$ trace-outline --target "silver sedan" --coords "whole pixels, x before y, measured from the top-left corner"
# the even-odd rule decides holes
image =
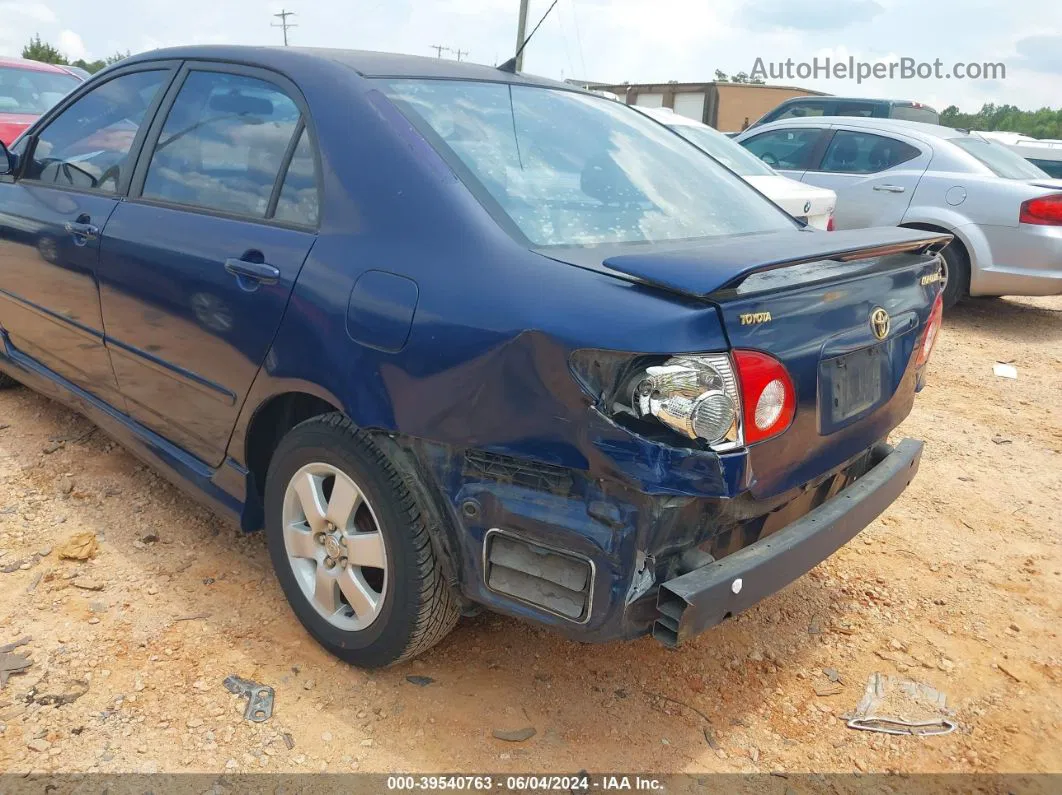
[[[1050,295],[1062,293],[1062,180],[1053,178],[1007,148],[962,131],[936,125],[896,120],[840,117],[812,117],[774,122],[745,131],[736,140],[785,176],[837,192],[836,229],[878,226],[903,226],[949,232],[955,239],[944,251],[945,305],[950,307],[963,296]]]

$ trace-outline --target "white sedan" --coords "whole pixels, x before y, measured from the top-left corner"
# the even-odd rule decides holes
[[[666,108],[651,108],[635,106],[638,110],[664,124],[733,171],[791,215],[817,229],[832,230],[836,199],[835,191],[805,184],[779,174],[730,138],[710,127]]]

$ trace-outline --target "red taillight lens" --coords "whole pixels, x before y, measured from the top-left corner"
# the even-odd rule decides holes
[[[917,354],[916,367],[922,367],[928,360],[936,341],[942,323],[943,293],[938,293],[933,305],[924,331],[920,342]]]
[[[830,214],[827,224],[826,231],[835,231],[835,225],[834,216]]]
[[[1039,225],[1062,225],[1062,194],[1056,194],[1024,201],[1021,206],[1019,221],[1023,223]]]
[[[734,356],[741,392],[745,443],[749,445],[777,435],[786,430],[792,422],[796,409],[796,395],[792,380],[782,363],[768,355],[757,351],[735,350]]]

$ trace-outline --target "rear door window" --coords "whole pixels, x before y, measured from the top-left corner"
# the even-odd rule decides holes
[[[869,118],[874,116],[875,106],[873,103],[863,103],[845,102],[838,104],[836,115],[843,116],[849,116]]]
[[[817,170],[836,173],[869,174],[886,170],[918,157],[920,150],[914,146],[890,137],[866,133],[842,130],[838,130],[827,148],[821,165]]]
[[[283,181],[274,215],[277,220],[309,226],[316,226],[318,221],[318,188],[316,178],[314,157],[308,131],[304,128],[301,133]]]
[[[756,135],[740,143],[770,167],[786,170],[805,170],[809,168],[817,144],[823,132],[823,128],[801,128],[793,129],[774,130]]]
[[[828,115],[828,103],[821,101],[810,101],[795,103],[786,107],[783,111],[776,116],[769,117],[768,121],[774,121],[792,118],[816,117],[826,115]]]
[[[219,72],[193,71],[188,74],[169,112],[150,161],[141,195],[146,198],[264,219],[287,151],[300,120],[300,111],[294,101],[276,85],[250,76]]]

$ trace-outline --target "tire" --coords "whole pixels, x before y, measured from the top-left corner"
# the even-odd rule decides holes
[[[943,306],[945,310],[950,309],[960,300],[968,296],[970,275],[969,261],[966,251],[958,241],[954,239],[940,252],[944,262],[946,280],[943,290]]]
[[[0,372],[0,389],[8,389],[21,385],[18,381],[5,373]]]
[[[291,608],[308,632],[333,655],[360,668],[379,668],[414,657],[436,644],[454,628],[459,616],[459,605],[434,553],[420,508],[387,457],[346,418],[337,413],[316,417],[299,424],[284,436],[271,460],[266,480],[265,503],[268,548],[276,574]],[[361,500],[349,494],[352,483]],[[352,512],[345,505],[358,505]]]

